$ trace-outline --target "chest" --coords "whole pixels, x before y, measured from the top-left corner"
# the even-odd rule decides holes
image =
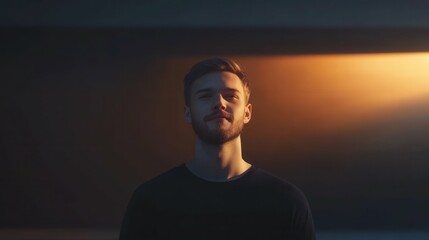
[[[166,238],[176,236],[181,236],[185,233],[188,238],[192,234],[199,237],[206,236],[216,237],[234,236],[242,238],[245,237],[252,239],[257,236],[267,236],[267,234],[282,235],[290,219],[289,208],[287,202],[278,194],[268,190],[242,187],[236,188],[191,189],[187,190],[173,191],[157,201],[156,214],[155,220],[158,227],[158,232]]]

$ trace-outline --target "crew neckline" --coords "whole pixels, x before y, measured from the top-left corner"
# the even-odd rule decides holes
[[[202,178],[193,173],[186,165],[184,162],[181,167],[193,178],[201,182],[207,183],[210,184],[221,185],[235,183],[241,181],[252,174],[256,168],[255,165],[252,164],[248,169],[241,174],[240,174],[238,178],[235,178],[231,180],[221,181],[212,181],[205,179]]]

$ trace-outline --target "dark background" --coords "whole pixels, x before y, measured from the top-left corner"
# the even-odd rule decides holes
[[[263,69],[265,56],[303,56],[318,54],[425,52],[429,50],[429,15],[423,10],[429,7],[424,1],[307,1],[285,2],[275,1],[232,3],[219,1],[208,4],[187,0],[179,4],[172,1],[115,3],[108,1],[3,1],[0,6],[2,42],[1,46],[0,105],[1,109],[0,226],[4,228],[118,228],[129,197],[137,185],[192,157],[193,137],[192,129],[183,122],[182,78],[193,63],[208,56],[229,56],[239,61],[256,78],[257,69]],[[317,229],[425,229],[429,227],[428,216],[429,152],[428,101],[404,105],[370,123],[348,131],[319,134],[297,130],[316,125],[318,121],[298,122],[295,113],[315,111],[313,109],[295,109],[293,104],[282,105],[287,113],[283,121],[276,120],[276,104],[262,88],[270,85],[270,79],[255,79],[254,102],[256,115],[243,134],[244,157],[250,162],[285,178],[299,186],[309,198]],[[294,81],[301,79],[289,78],[284,91],[286,96],[300,90]]]

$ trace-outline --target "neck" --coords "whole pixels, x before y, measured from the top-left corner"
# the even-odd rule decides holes
[[[221,145],[212,145],[204,142],[197,138],[195,148],[195,153],[194,158],[186,164],[189,170],[201,178],[211,181],[226,181],[236,179],[247,170],[248,170],[251,165],[243,160],[241,148],[241,138],[239,137]]]

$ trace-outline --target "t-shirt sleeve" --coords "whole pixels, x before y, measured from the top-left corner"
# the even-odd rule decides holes
[[[146,192],[146,190],[142,185],[136,189],[129,202],[123,220],[120,232],[119,240],[139,240],[143,239],[147,240],[154,239],[155,232],[154,205],[149,196]]]
[[[305,196],[302,192],[298,190],[295,195],[295,203],[292,209],[292,217],[291,234],[294,240],[316,240],[314,225],[311,211],[307,200]]]

